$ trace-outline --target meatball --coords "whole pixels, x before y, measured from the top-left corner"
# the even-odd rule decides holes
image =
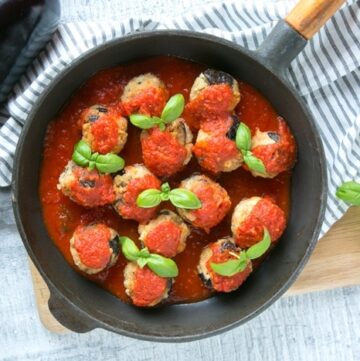
[[[193,137],[189,128],[183,119],[178,119],[166,125],[165,131],[160,130],[159,127],[155,127],[149,130],[142,131],[141,136],[142,153],[144,162],[148,169],[158,176],[171,176],[183,168],[190,160],[192,156],[192,141]]]
[[[253,197],[244,199],[235,207],[232,218],[231,228],[236,244],[242,248],[247,248],[257,243],[262,240],[264,233],[264,228],[267,228],[272,242],[276,242],[280,237],[285,229],[286,225],[286,217],[284,211],[278,206],[268,197],[264,198],[260,197]]]
[[[232,98],[228,110],[232,111],[240,101],[240,96],[239,87],[237,81],[229,74],[219,70],[211,69],[207,69],[198,76],[195,80],[190,92],[190,99],[191,101],[200,95],[201,92],[210,86],[215,85],[223,84],[227,85],[231,88],[232,92]]]
[[[228,117],[231,111],[233,99],[233,94],[229,85],[225,84],[220,84],[218,85],[213,85],[206,88],[193,100],[186,104],[183,115],[189,125],[193,128],[197,129],[207,124],[211,125],[214,123],[221,125]]]
[[[151,173],[143,164],[135,164],[130,166],[125,167],[121,175],[117,175],[114,180],[115,200],[114,207],[118,214],[125,219],[130,219],[138,221],[140,223],[144,223],[155,217],[158,207],[146,208],[137,207],[136,201],[139,194],[143,191],[151,188],[160,189],[161,184],[158,178]]]
[[[113,110],[101,105],[94,105],[83,112],[81,117],[83,121],[82,129],[83,131],[83,140],[90,145],[93,152],[97,152],[101,154],[112,153],[119,153],[123,148],[127,139],[127,120]]]
[[[267,178],[273,178],[282,172],[289,170],[294,166],[296,159],[296,143],[294,138],[284,120],[280,117],[278,117],[279,124],[278,131],[275,132],[271,131],[263,132],[258,129],[252,139],[252,146],[251,150],[253,154],[263,162],[266,170],[266,174],[258,173],[255,171],[251,170],[251,173],[255,176],[259,176]]]
[[[101,206],[112,203],[115,198],[113,187],[113,182],[112,177],[108,174],[101,174],[96,170],[91,170],[79,166],[71,160],[69,162],[60,176],[57,188],[62,191],[63,194],[67,196],[76,203],[82,206],[90,208]]]
[[[233,123],[239,124],[236,116],[227,118],[227,125],[223,131],[207,132],[202,129],[199,130],[196,142],[193,149],[193,152],[202,168],[206,169],[214,173],[223,172],[230,172],[240,167],[244,161],[241,153],[236,146],[234,139],[235,137]]]
[[[129,115],[137,113],[152,116],[160,116],[169,96],[167,89],[162,81],[152,73],[146,73],[132,78],[125,87],[121,99],[122,105],[126,115]]]
[[[140,239],[144,246],[148,248],[150,252],[157,253],[169,258],[175,257],[176,255],[184,250],[186,246],[186,240],[190,233],[190,231],[188,227],[178,215],[171,211],[163,210],[158,217],[150,221],[148,224],[139,226]]]
[[[200,256],[200,259],[198,267],[199,276],[207,287],[218,292],[230,292],[236,290],[245,281],[252,271],[252,264],[251,260],[247,260],[247,265],[243,271],[231,276],[223,276],[216,273],[211,267],[211,263],[223,263],[236,258],[233,254],[239,254],[242,250],[236,246],[232,238],[227,237],[211,243],[204,248]]]
[[[89,274],[96,274],[112,266],[116,263],[120,249],[119,244],[117,239],[118,235],[116,231],[101,223],[82,226],[83,225],[77,227],[70,241],[70,251],[76,266],[82,271]]]
[[[140,268],[135,262],[132,262],[127,264],[124,270],[124,284],[126,293],[131,299],[134,305],[141,307],[151,307],[157,305],[163,300],[167,298],[172,285],[172,279],[168,278],[164,278],[157,275],[147,267]]]
[[[211,228],[220,223],[229,211],[231,206],[231,202],[226,190],[217,183],[213,181],[205,175],[194,175],[181,182],[180,187],[188,190],[194,193],[200,200],[202,204],[201,208],[192,210],[182,209],[178,208],[178,212],[182,218],[189,222],[194,226],[209,232]]]

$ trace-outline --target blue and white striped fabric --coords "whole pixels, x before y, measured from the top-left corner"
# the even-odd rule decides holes
[[[269,2],[264,0],[250,1],[233,1],[197,9],[190,13],[162,21],[148,19],[132,18],[125,22],[108,21],[104,23],[90,22],[75,22],[62,24],[47,47],[34,62],[18,83],[6,107],[0,110],[0,177],[0,186],[5,187],[10,184],[14,153],[20,132],[29,112],[39,96],[57,74],[83,52],[106,41],[134,32],[158,29],[185,29],[208,33],[230,40],[250,49],[256,49],[261,43],[279,19],[283,18],[295,3],[291,0],[287,1]],[[337,186],[347,180],[360,180],[360,11],[360,1],[348,1],[345,5],[309,43],[305,49],[293,62],[288,73],[291,82],[302,96],[312,112],[320,130],[327,157],[329,185],[328,205],[322,230],[322,235],[348,209],[344,203],[337,200],[334,195]]]

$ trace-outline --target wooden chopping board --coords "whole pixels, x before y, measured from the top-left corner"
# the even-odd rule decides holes
[[[318,243],[310,259],[305,268],[294,284],[287,292],[285,296],[323,290],[360,284],[360,207],[352,207],[348,211],[331,229]],[[36,268],[30,260],[30,265],[38,311],[40,319],[43,324],[50,332],[61,333],[70,332],[64,327],[53,317],[48,308],[49,291],[45,283]]]

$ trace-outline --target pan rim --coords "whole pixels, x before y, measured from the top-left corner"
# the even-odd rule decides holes
[[[294,267],[295,271],[291,275],[271,297],[263,302],[261,306],[241,319],[215,329],[192,333],[188,335],[170,336],[161,336],[149,333],[140,333],[115,327],[90,314],[83,306],[82,302],[75,302],[64,295],[54,283],[33,252],[24,229],[17,201],[19,187],[20,173],[19,162],[23,152],[22,148],[26,137],[39,109],[53,89],[72,69],[78,66],[89,57],[110,47],[119,46],[123,43],[145,37],[152,38],[158,36],[172,37],[177,36],[200,39],[232,48],[241,52],[253,60],[259,65],[270,70],[260,61],[255,52],[241,47],[229,41],[211,35],[182,30],[157,30],[133,34],[112,40],[87,50],[63,69],[50,83],[39,97],[29,113],[21,133],[15,155],[13,173],[11,186],[13,202],[13,209],[18,229],[26,249],[31,259],[50,288],[57,291],[66,301],[71,306],[81,311],[91,323],[95,324],[95,328],[99,327],[127,336],[144,340],[162,342],[184,342],[212,336],[231,329],[248,321],[263,311],[280,298],[291,285],[304,267],[316,244],[326,209],[327,186],[326,160],[321,138],[311,114],[304,102],[287,80],[278,74],[277,78],[299,104],[307,118],[317,146],[319,155],[321,188],[319,213],[317,218],[316,227],[312,230],[311,240],[305,252]]]

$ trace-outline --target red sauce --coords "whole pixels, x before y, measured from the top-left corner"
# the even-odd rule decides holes
[[[145,307],[150,305],[157,300],[162,298],[166,290],[168,283],[168,279],[164,278],[158,276],[147,267],[142,267],[144,268],[137,267],[134,278],[134,283],[132,291],[132,300],[134,304],[141,307]]]
[[[231,205],[231,202],[226,192],[223,188],[212,182],[204,183],[206,182],[198,182],[193,186],[186,188],[192,191],[197,196],[201,202],[201,208],[193,210],[186,211],[187,217],[193,219],[192,223],[196,226],[203,229],[209,234],[210,229],[219,223],[226,215],[230,209]]]
[[[211,263],[222,263],[227,261],[231,259],[236,259],[236,257],[231,254],[231,250],[222,250],[221,245],[217,243],[213,243],[210,247],[212,251],[212,255],[206,263],[206,267],[211,276],[212,285],[215,290],[219,292],[230,292],[238,288],[246,279],[250,274],[252,270],[252,264],[250,260],[246,267],[243,271],[236,274],[232,276],[222,276],[216,273],[212,270]]]
[[[268,229],[272,242],[275,242],[282,234],[286,226],[286,220],[284,212],[268,198],[260,199],[253,208],[248,217],[241,223],[236,232],[235,242],[242,248],[247,248],[260,241],[263,237],[264,231],[264,226]]]
[[[68,190],[72,199],[85,207],[93,207],[105,205],[114,202],[114,195],[112,177],[108,175],[100,174],[95,170],[90,171],[86,168],[76,166],[73,170],[74,180],[68,184]]]
[[[229,110],[233,102],[233,93],[231,88],[228,84],[211,85],[205,89],[193,100],[186,105],[184,115],[189,125],[197,129],[204,123],[208,122],[212,123],[214,120],[214,115],[221,118],[228,117]],[[222,122],[217,124],[220,125],[224,123]]]
[[[123,218],[136,220],[140,223],[144,223],[155,217],[158,209],[158,207],[146,208],[141,208],[136,205],[136,200],[139,194],[143,191],[147,189],[160,189],[161,182],[153,175],[148,174],[140,178],[135,178],[131,180],[127,186],[126,193],[125,192],[123,203],[122,202],[116,205],[116,208]]]
[[[187,156],[187,152],[184,146],[170,133],[166,131],[161,131],[158,127],[148,130],[146,135],[142,136],[141,143],[144,163],[148,169],[158,176],[169,176],[175,173],[182,168],[185,160]]]
[[[117,146],[118,140],[118,126],[115,120],[111,117],[103,116],[91,126],[91,132],[93,136],[92,148],[94,152],[98,152],[104,154],[111,152]]]
[[[229,139],[226,135],[219,134],[209,134],[209,137],[202,140],[198,140],[194,146],[193,151],[196,157],[203,168],[208,170],[214,173],[224,170],[226,162],[231,162],[239,157],[239,151],[236,146],[235,142]]]
[[[111,234],[109,228],[103,224],[95,224],[97,225],[85,226],[79,226],[76,230],[74,236],[74,246],[78,253],[82,263],[88,267],[95,269],[101,269],[107,266],[110,260],[111,254],[109,244],[110,239],[111,241]]]
[[[180,227],[175,223],[171,221],[163,221],[151,230],[147,235],[144,241],[145,245],[148,247],[149,251],[154,253],[158,253],[166,257],[172,258],[176,255],[177,251],[180,241],[182,231]]]
[[[264,146],[259,146],[252,149],[253,154],[257,157],[263,161],[265,167],[268,174],[277,174],[287,169],[291,169],[295,162],[296,156],[296,144],[294,139],[289,129],[283,119],[279,117],[279,128],[278,133],[280,138],[279,142],[272,144]]]
[[[121,235],[131,237],[134,241],[138,239],[137,222],[121,219],[110,205],[94,209],[86,209],[76,204],[62,194],[56,187],[60,175],[72,154],[74,145],[81,137],[81,128],[77,123],[83,109],[95,104],[111,105],[117,102],[127,82],[133,77],[146,72],[152,72],[163,80],[171,95],[181,92],[187,101],[192,84],[201,71],[205,70],[206,66],[170,57],[156,57],[135,62],[99,72],[87,81],[73,96],[55,120],[50,124],[45,141],[43,162],[40,177],[40,194],[44,220],[50,236],[70,265],[74,266],[70,251],[69,241],[76,227],[80,224],[88,224],[92,222],[104,223],[113,228]],[[241,168],[229,173],[222,173],[216,177],[209,175],[226,189],[232,201],[232,206],[225,219],[208,234],[198,229],[193,229],[187,240],[186,249],[174,258],[180,271],[167,302],[171,303],[199,301],[210,296],[211,292],[204,286],[197,273],[197,266],[202,248],[209,243],[230,235],[231,216],[233,209],[239,201],[245,197],[269,195],[287,214],[289,207],[290,172],[283,173],[273,179],[253,178],[250,173]],[[235,111],[254,133],[257,126],[263,131],[271,130],[276,132],[278,125],[277,114],[267,100],[257,91],[249,85],[240,82],[241,100]],[[117,264],[109,270],[90,278],[123,300],[128,303],[129,299],[125,292],[123,282],[123,270],[126,264],[124,257],[120,254]],[[139,130],[129,125],[128,141],[121,154],[128,165],[142,162]],[[200,168],[195,158],[184,169],[169,180],[170,185],[175,188],[182,180],[196,172],[200,172]],[[167,201],[164,206],[170,208]]]
[[[128,101],[123,102],[123,107],[126,115],[137,113],[152,116],[160,116],[163,109],[168,99],[168,93],[161,88],[151,87],[138,93]]]

